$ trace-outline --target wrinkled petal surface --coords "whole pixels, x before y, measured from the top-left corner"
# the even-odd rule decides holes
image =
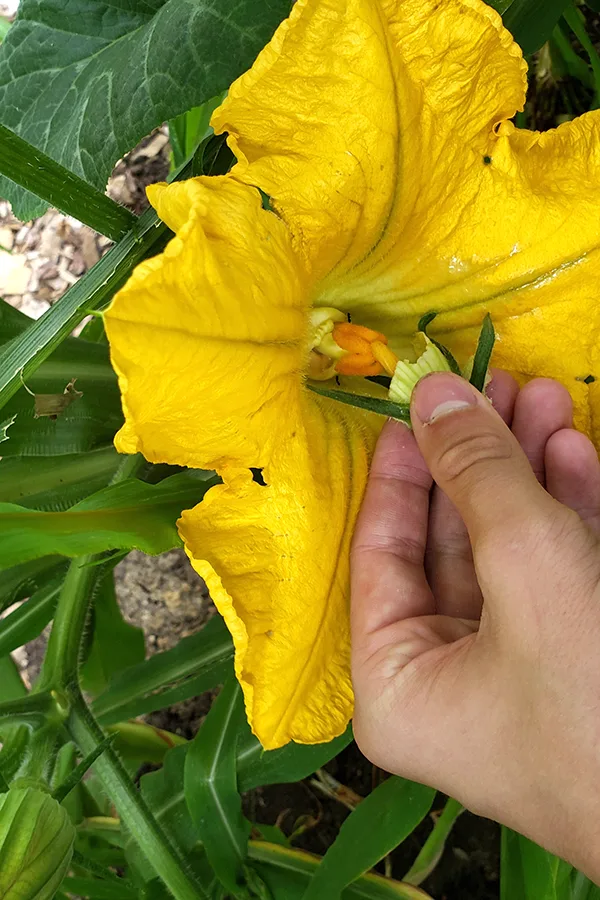
[[[236,670],[243,687],[251,725],[265,746],[277,747],[292,739],[307,742],[326,741],[344,730],[353,708],[349,672],[348,561],[351,533],[366,481],[369,455],[379,421],[309,394],[303,387],[307,348],[307,278],[291,252],[286,228],[274,214],[262,209],[259,192],[226,177],[152,188],[151,197],[160,215],[177,234],[162,255],[142,264],[115,299],[106,317],[113,362],[119,375],[127,421],[116,441],[122,452],[142,451],[148,459],[218,470],[225,483],[211,490],[197,508],[184,513],[180,525],[187,551],[230,628],[236,648]],[[253,482],[250,467],[261,467],[266,486]]]
[[[282,409],[289,420],[297,416],[302,373],[305,367],[307,289],[305,276],[294,258],[285,226],[274,214],[262,209],[259,191],[225,177],[196,179],[168,186],[154,184],[148,193],[161,218],[177,233],[162,254],[141,264],[114,300],[105,317],[113,364],[118,374],[126,420],[115,441],[120,452],[141,452],[151,461],[205,468],[264,466],[278,441],[282,423]]]
[[[119,376],[127,420],[116,442],[122,452],[142,451],[148,459],[219,470],[225,482],[181,518],[180,529],[194,566],[205,579],[235,639],[236,665],[252,727],[266,747],[326,740],[342,731],[353,709],[348,664],[348,551],[352,529],[363,492],[374,431],[368,416],[307,394],[302,384],[306,366],[308,309],[312,303],[352,313],[353,322],[381,331],[399,353],[407,352],[419,317],[432,309],[440,312],[432,328],[463,362],[472,354],[482,317],[489,310],[498,333],[494,361],[526,379],[539,373],[561,379],[575,396],[576,422],[600,440],[600,362],[597,344],[600,225],[597,203],[600,186],[600,113],[594,112],[543,135],[516,130],[508,121],[523,104],[526,82],[523,56],[495,12],[479,0],[299,0],[251,70],[239,79],[212,120],[217,131],[227,130],[238,161],[230,175],[152,188],[151,201],[176,235],[162,255],[142,264],[114,301],[106,317],[113,361]],[[263,209],[257,187],[266,192],[277,215]],[[249,467],[262,467],[265,486],[252,481]]]
[[[321,278],[314,302],[352,312],[353,320],[386,333],[398,353],[410,355],[410,340],[420,316],[433,309],[440,313],[431,330],[447,342],[463,362],[472,352],[484,313],[490,311],[499,336],[493,362],[526,378],[539,374],[560,379],[575,399],[576,423],[600,442],[600,398],[597,381],[588,386],[582,380],[590,375],[600,381],[600,362],[597,349],[600,224],[600,112],[595,111],[544,134],[515,129],[507,120],[524,104],[526,68],[518,48],[494,11],[475,0],[300,0],[248,74],[239,79],[214,118],[216,128],[230,130],[232,146],[239,159],[234,176],[265,189],[291,230],[295,245]]]
[[[212,597],[232,633],[236,649],[236,673],[244,691],[248,719],[266,750],[279,747],[291,740],[312,743],[329,740],[343,731],[352,713],[353,704],[349,666],[349,547],[354,524],[365,486],[374,435],[371,418],[348,412],[336,403],[306,396],[301,423],[291,428],[263,472],[266,487],[253,482],[247,470],[228,471],[224,485],[212,488],[198,507],[184,513],[178,525],[193,566],[206,581]]]
[[[226,130],[239,162],[233,171],[237,178],[265,190],[291,229],[296,243],[322,278],[334,287],[347,274],[373,273],[373,266],[393,251],[397,263],[399,237],[410,238],[409,260],[420,245],[423,227],[432,219],[431,207],[453,209],[455,221],[461,214],[461,201],[455,194],[464,174],[465,160],[477,147],[478,167],[493,126],[524,105],[526,68],[520,51],[494,11],[477,0],[298,0],[289,19],[283,23],[249,72],[234,83],[225,102],[214,112],[212,122],[217,132]]]

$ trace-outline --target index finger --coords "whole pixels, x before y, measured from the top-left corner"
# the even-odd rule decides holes
[[[412,432],[405,424],[390,420],[384,426],[376,448],[366,490],[354,535],[351,558],[351,608],[353,649],[370,653],[375,651],[378,638],[387,626],[409,617],[435,613],[435,603],[425,575],[424,558],[427,536],[430,492],[432,479]]]

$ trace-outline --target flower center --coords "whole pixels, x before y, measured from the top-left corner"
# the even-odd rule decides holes
[[[308,374],[312,379],[325,380],[331,378],[338,374],[347,375],[370,376],[384,374],[393,375],[398,359],[388,346],[388,341],[385,335],[362,325],[350,323],[344,313],[336,309],[324,307],[313,309],[310,316],[311,334]]]

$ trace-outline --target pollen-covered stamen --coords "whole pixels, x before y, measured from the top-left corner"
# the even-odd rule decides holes
[[[388,376],[392,377],[395,371],[398,362],[398,358],[389,347],[387,344],[380,341],[374,341],[371,346],[373,355],[383,368]]]
[[[397,358],[387,346],[387,339],[383,334],[363,326],[344,322],[334,327],[332,337],[336,344],[346,352],[336,364],[336,370],[339,374],[368,376],[382,374],[387,371],[393,373]]]
[[[333,308],[316,308],[311,313],[311,332],[308,376],[322,381],[338,374],[347,375],[368,376],[384,374],[393,375],[398,359],[387,345],[387,338],[383,334],[364,326],[348,322],[344,313]]]

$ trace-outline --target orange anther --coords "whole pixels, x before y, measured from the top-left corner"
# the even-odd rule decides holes
[[[376,331],[361,325],[355,325],[348,322],[335,324],[333,331],[333,337],[336,343],[342,348],[351,353],[370,353],[368,345],[377,340],[387,345],[387,338],[383,335]]]
[[[373,343],[387,344],[387,338],[378,332],[363,326],[345,322],[336,324],[332,335],[335,342],[338,346],[347,351],[346,355],[336,363],[336,369],[338,373],[346,375],[359,375],[364,376],[381,374],[386,370],[375,358],[372,347]]]
[[[339,375],[349,375],[370,376],[383,374],[384,370],[381,364],[358,354],[349,354],[335,363],[335,369]]]

